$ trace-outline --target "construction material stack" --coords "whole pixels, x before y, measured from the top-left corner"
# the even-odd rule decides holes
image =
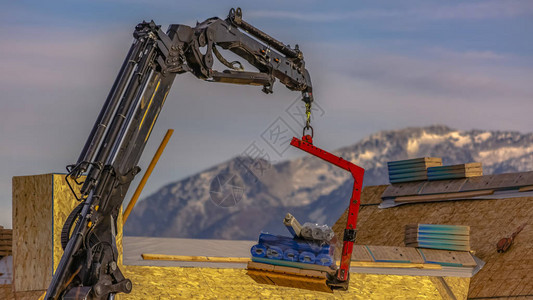
[[[276,265],[289,266],[293,266],[310,269],[314,269],[314,266],[308,265],[315,265],[335,268],[335,264],[334,253],[335,245],[332,241],[334,237],[333,231],[329,226],[310,223],[306,223],[302,226],[290,213],[284,218],[284,223],[293,237],[261,233],[258,240],[258,244],[254,245],[251,249],[252,261]]]
[[[6,229],[5,230],[3,226],[0,226],[0,258],[4,257],[5,256],[11,256],[12,254],[12,229]]]
[[[254,245],[251,249],[252,262],[248,264],[248,273],[256,282],[331,292],[330,288],[326,284],[327,277],[334,275],[337,268],[335,261],[334,254],[336,239],[333,231],[329,226],[310,223],[300,224],[289,212],[283,221],[292,236],[284,236],[261,233],[258,240],[258,244]],[[299,279],[295,280],[298,275]]]
[[[483,176],[482,163],[478,162],[474,163],[470,163],[455,165],[430,167],[427,169],[428,181],[465,178],[479,176]]]
[[[470,251],[470,226],[450,225],[422,224],[410,224],[405,226],[405,245],[409,247],[425,248],[460,251]]]
[[[390,183],[401,183],[406,182],[428,180],[428,168],[433,167],[442,166],[442,159],[434,157],[422,157],[424,158],[419,158],[404,160],[388,162],[388,170]]]

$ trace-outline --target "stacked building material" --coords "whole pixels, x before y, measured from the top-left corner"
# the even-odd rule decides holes
[[[483,176],[482,164],[479,162],[475,163],[469,163],[456,165],[446,166],[442,166],[428,167],[427,172],[428,180],[442,180],[463,178],[479,176]]]
[[[405,245],[409,247],[425,248],[460,251],[470,251],[470,230],[469,226],[449,225],[423,224],[408,224],[405,229]]]
[[[12,229],[4,229],[3,226],[0,226],[0,258],[5,256],[9,256],[12,255]]]
[[[335,251],[335,241],[331,242],[334,236],[332,229],[328,226],[309,223],[306,223],[302,226],[291,214],[287,214],[283,222],[293,237],[290,237],[261,233],[258,240],[258,244],[254,245],[251,249],[252,259],[255,262],[294,267],[299,267],[317,269],[305,265],[310,264],[328,267],[335,266],[334,249]]]
[[[427,169],[431,167],[442,166],[442,159],[433,157],[425,157],[421,158],[411,159],[405,160],[388,162],[388,167],[389,179],[391,183],[398,183],[415,181],[426,180],[428,179]]]

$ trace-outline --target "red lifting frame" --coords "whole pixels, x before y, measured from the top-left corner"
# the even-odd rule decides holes
[[[340,270],[337,274],[337,279],[340,281],[344,281],[348,280],[352,252],[355,239],[355,232],[357,223],[357,219],[360,206],[360,199],[362,186],[364,175],[364,169],[352,163],[319,148],[313,145],[310,136],[304,136],[302,141],[295,137],[292,138],[291,145],[322,159],[351,173],[354,179],[354,184],[349,206],[347,223],[345,228],[342,255],[341,259]]]

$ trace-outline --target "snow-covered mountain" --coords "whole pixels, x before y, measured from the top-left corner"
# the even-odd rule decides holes
[[[282,162],[272,166],[257,180],[242,166],[241,156],[179,181],[170,183],[137,204],[125,227],[125,235],[195,238],[236,239],[256,239],[261,230],[282,234],[287,234],[280,221],[288,211],[302,222],[310,221],[332,225],[346,208],[351,193],[352,181],[348,173],[311,156]],[[442,157],[444,164],[483,162],[484,174],[490,174],[533,170],[533,134],[524,134],[517,132],[487,131],[478,130],[461,131],[442,126],[427,127],[378,132],[352,145],[333,152],[365,168],[364,185],[386,184],[388,180],[386,165],[388,161],[427,156]],[[218,206],[210,199],[211,182],[218,174],[238,174],[244,188],[244,198],[239,202],[229,207]]]

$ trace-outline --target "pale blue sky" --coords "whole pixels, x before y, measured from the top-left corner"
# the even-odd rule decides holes
[[[0,104],[0,225],[11,226],[11,176],[63,172],[64,166],[75,161],[110,88],[130,42],[134,26],[140,21],[153,19],[164,28],[173,23],[192,25],[214,15],[224,18],[231,7],[242,7],[245,20],[287,44],[299,43],[312,77],[317,101],[326,113],[315,120],[316,142],[328,150],[351,144],[375,131],[438,123],[461,129],[493,129],[531,132],[533,103],[533,1],[279,1],[51,1],[3,1],[0,13]],[[299,96],[277,83],[273,95],[265,95],[256,87],[233,86],[201,82],[189,75],[178,76],[140,164],[145,169],[167,128],[174,128],[175,132],[143,195],[147,195],[163,185],[199,171],[241,153],[254,141],[261,143],[261,134],[278,117],[286,118],[285,109]],[[298,153],[289,151],[275,161],[294,157]]]

